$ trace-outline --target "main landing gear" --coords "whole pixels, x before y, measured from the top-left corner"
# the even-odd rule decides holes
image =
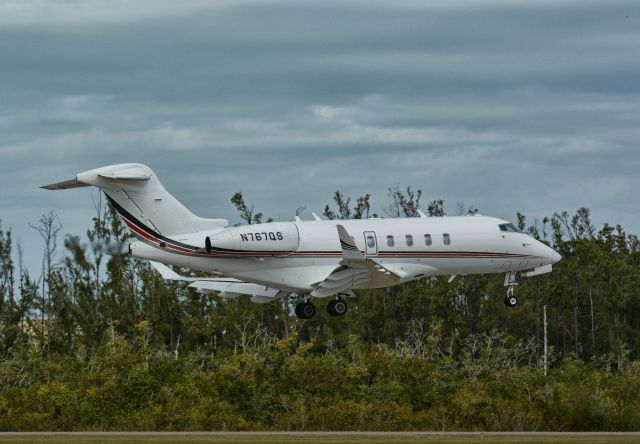
[[[309,319],[314,316],[316,312],[316,308],[312,303],[305,300],[305,301],[301,302],[296,305],[295,312],[298,317],[302,319]]]
[[[330,301],[327,306],[327,311],[330,315],[335,316],[342,316],[346,314],[348,310],[348,307],[346,302],[343,298],[339,297],[335,299]],[[297,304],[295,310],[297,316],[302,319],[310,319],[315,315],[316,311],[314,304],[313,304],[306,299],[304,301]]]
[[[344,299],[340,298],[332,300],[328,303],[327,308],[328,313],[333,316],[341,316],[345,315],[348,309],[347,305]]]
[[[506,306],[511,308],[517,305],[518,301],[515,295],[515,288],[518,284],[516,281],[516,272],[511,271],[506,273],[504,285],[508,287],[506,296],[504,300],[504,303]]]

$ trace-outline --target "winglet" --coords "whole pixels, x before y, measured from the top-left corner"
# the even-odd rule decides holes
[[[346,230],[343,225],[338,224],[336,226],[339,236],[344,258],[348,260],[364,260],[366,259],[362,254],[356,245],[353,239]]]

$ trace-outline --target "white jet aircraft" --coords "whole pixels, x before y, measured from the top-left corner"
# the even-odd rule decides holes
[[[165,279],[191,281],[190,285],[202,293],[216,292],[228,299],[247,293],[256,304],[272,301],[292,293],[301,298],[296,307],[296,315],[305,319],[313,317],[316,310],[311,298],[333,297],[326,308],[331,315],[340,316],[348,312],[344,296],[354,296],[353,290],[386,287],[433,275],[449,275],[451,281],[458,275],[485,273],[505,273],[505,285],[508,289],[504,303],[511,308],[518,303],[514,293],[517,272],[530,276],[549,273],[562,256],[548,246],[521,232],[506,220],[481,216],[439,217],[393,218],[375,218],[355,220],[323,220],[314,214],[314,221],[277,222],[229,227],[227,220],[201,218],[192,213],[165,190],[153,170],[143,164],[120,164],[99,168],[78,174],[75,179],[44,186],[48,190],[95,186],[103,191],[128,226],[140,240],[128,245],[132,256],[149,260]],[[206,272],[215,276],[210,278],[191,278],[178,275],[164,263]]]

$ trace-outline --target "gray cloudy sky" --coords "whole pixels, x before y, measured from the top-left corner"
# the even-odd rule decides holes
[[[529,1],[477,0],[305,2],[285,1],[42,1],[0,0],[0,219],[24,245],[27,266],[38,266],[41,242],[28,224],[50,209],[57,211],[67,233],[84,233],[94,211],[88,189],[47,193],[39,185],[73,177],[78,172],[112,163],[143,162],[155,169],[169,191],[200,216],[237,218],[228,198],[239,189],[265,214],[287,221],[301,205],[320,213],[336,188],[354,197],[370,191],[377,213],[387,204],[386,188],[400,184],[424,190],[424,201],[443,197],[451,214],[459,201],[478,207],[482,213],[513,219],[516,211],[539,217],[588,205],[596,222],[620,223],[631,232],[640,233],[638,198],[640,151],[640,1]]]

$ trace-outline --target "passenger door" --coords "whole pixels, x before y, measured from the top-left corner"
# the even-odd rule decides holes
[[[378,251],[377,246],[377,240],[375,232],[371,231],[364,231],[365,245],[365,254],[368,256],[376,256]]]

